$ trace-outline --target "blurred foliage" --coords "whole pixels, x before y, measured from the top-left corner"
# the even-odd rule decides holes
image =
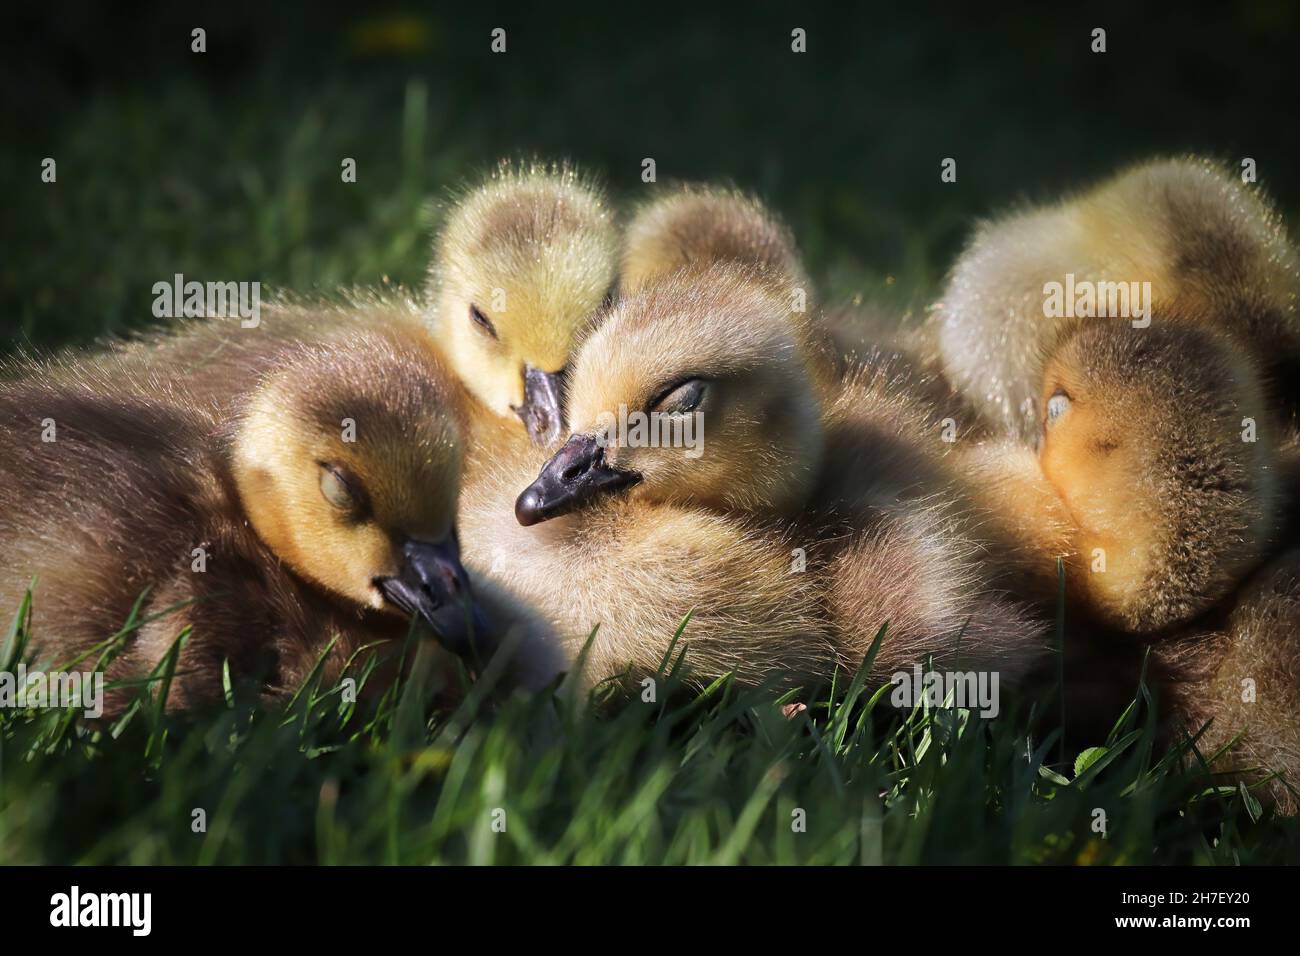
[[[728,179],[763,194],[791,219],[817,278],[834,297],[864,293],[901,308],[924,306],[974,220],[1015,202],[1050,197],[1146,155],[1190,151],[1257,159],[1262,181],[1291,210],[1300,205],[1300,186],[1290,174],[1300,139],[1289,91],[1298,10],[1289,3],[1101,7],[1055,9],[924,3],[778,10],[673,5],[346,4],[342,3],[228,4],[199,11],[77,2],[9,11],[0,88],[0,173],[6,186],[0,292],[5,337],[55,345],[147,324],[153,283],[177,273],[306,290],[382,281],[422,282],[439,198],[504,155],[566,156],[603,174],[620,200],[645,197],[640,160],[653,156],[661,179]],[[46,155],[58,161],[58,184],[40,183],[40,162]],[[358,160],[358,182],[344,185],[338,172],[344,156]],[[958,183],[940,183],[939,162],[958,159]],[[808,30],[808,53],[789,51],[793,26]],[[1090,31],[1107,28],[1108,53],[1090,53]],[[190,52],[190,30],[207,30],[207,53]],[[490,32],[507,30],[507,53],[490,52]]]

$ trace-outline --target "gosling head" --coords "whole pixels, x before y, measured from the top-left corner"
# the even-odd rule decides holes
[[[544,445],[561,433],[564,373],[574,349],[591,316],[603,306],[617,277],[618,236],[612,215],[601,191],[568,167],[503,166],[487,182],[465,195],[452,209],[437,246],[433,274],[435,309],[432,321],[438,341],[463,382],[480,401],[501,416],[520,419],[532,438]]]
[[[637,290],[682,268],[703,267],[719,261],[748,265],[778,281],[809,288],[791,230],[759,200],[734,189],[686,186],[644,205],[629,223],[624,239],[620,284],[624,291]]]
[[[1044,423],[1040,446],[1040,466],[1077,522],[1085,588],[1091,606],[1110,623],[1139,634],[1158,631],[1196,616],[1222,597],[1261,556],[1272,528],[1277,504],[1276,448],[1263,389],[1253,366],[1232,341],[1194,323],[1153,322],[1148,329],[1134,329],[1126,323],[1097,322],[1068,329],[1047,362],[1039,409]]]
[[[303,578],[351,604],[384,613],[422,618],[452,650],[464,652],[473,630],[483,631],[459,556],[455,520],[461,466],[461,426],[454,413],[455,401],[430,354],[379,336],[362,333],[337,342],[299,347],[263,379],[236,425],[232,444],[234,477],[241,503],[253,529],[282,563]]]
[[[807,368],[800,315],[791,311],[790,298],[749,269],[719,263],[701,271],[683,271],[622,298],[577,354],[570,395],[570,437],[516,502],[516,517],[527,526],[592,505],[615,493],[650,502],[674,502],[737,510],[787,512],[801,507],[820,468],[824,443],[818,398]]]

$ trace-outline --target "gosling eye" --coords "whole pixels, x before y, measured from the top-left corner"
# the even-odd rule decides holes
[[[1046,406],[1046,423],[1050,425],[1056,422],[1071,407],[1071,401],[1068,395],[1063,391],[1058,389],[1049,399]]]
[[[499,338],[496,328],[490,319],[475,305],[471,303],[469,307],[469,314],[472,321],[480,330],[495,340]]]
[[[692,378],[670,386],[648,405],[647,411],[660,411],[670,414],[687,414],[699,408],[706,394],[706,382],[700,378]]]
[[[365,504],[365,497],[363,492],[341,467],[327,463],[320,463],[320,471],[319,484],[322,495],[332,507],[356,517],[361,517]]]

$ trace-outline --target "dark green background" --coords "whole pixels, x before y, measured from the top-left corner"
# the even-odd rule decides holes
[[[766,195],[793,223],[816,276],[833,294],[864,293],[919,308],[935,290],[974,219],[1017,201],[1046,198],[1153,152],[1205,151],[1234,162],[1253,156],[1262,181],[1288,210],[1300,207],[1293,74],[1297,14],[1292,3],[1224,4],[1204,13],[1182,4],[1161,12],[1128,5],[1059,11],[906,3],[857,9],[649,4],[505,6],[475,2],[437,8],[331,3],[137,7],[114,3],[33,6],[5,11],[0,167],[5,189],[0,294],[4,341],[58,345],[149,323],[153,283],[178,271],[199,279],[261,280],[266,286],[325,291],[345,283],[420,282],[437,213],[427,203],[505,154],[568,157],[602,174],[620,200],[644,195],[639,162],[654,156],[660,178],[726,178]],[[945,155],[958,159],[958,183],[941,184],[938,165]],[[489,53],[489,32],[496,25],[508,30],[508,53]],[[340,183],[339,162],[346,155],[358,160],[358,183]],[[1094,25],[1108,29],[1108,53],[1088,51]],[[808,53],[789,52],[793,26],[808,29]],[[208,53],[189,52],[192,27],[208,30]],[[58,160],[58,184],[40,184],[40,161]]]

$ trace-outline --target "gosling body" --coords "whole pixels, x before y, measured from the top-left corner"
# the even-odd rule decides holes
[[[930,656],[1001,671],[1011,680],[1038,654],[1041,630],[1028,611],[1001,594],[982,563],[988,544],[978,533],[979,520],[962,496],[960,478],[946,464],[941,426],[918,396],[909,395],[914,370],[878,355],[876,364],[854,369],[829,391],[803,344],[806,316],[791,312],[789,300],[753,269],[725,263],[679,271],[622,299],[579,351],[570,407],[572,434],[516,505],[522,523],[609,522],[617,510],[627,535],[668,508],[745,522],[773,522],[781,531],[770,546],[781,551],[792,540],[811,588],[835,663],[855,669],[882,626],[889,625],[877,664],[880,674],[911,666]],[[600,433],[609,411],[621,407],[669,417],[701,416],[705,444],[699,457],[677,448],[643,447]],[[795,635],[770,631],[755,658],[777,672],[801,672],[809,659]],[[721,543],[709,557],[725,580],[729,555]],[[731,661],[696,657],[702,673],[712,675]],[[740,595],[755,583],[738,571],[728,590]]]
[[[198,401],[173,383],[141,374],[138,355],[116,367],[111,360],[67,358],[8,370],[17,376],[0,390],[0,414],[5,421],[0,507],[0,543],[5,571],[0,600],[15,610],[33,578],[32,649],[53,664],[71,662],[116,634],[136,609],[136,622],[107,671],[111,681],[146,677],[188,627],[169,704],[179,709],[219,700],[226,662],[236,678],[258,678],[270,697],[293,691],[324,654],[322,677],[333,681],[363,648],[404,636],[414,613],[453,641],[467,638],[474,613],[469,584],[456,553],[454,527],[463,429],[444,373],[420,341],[379,333],[287,347],[268,362],[254,389],[225,405]],[[129,697],[112,694],[110,711]],[[94,666],[94,652],[77,666]]]
[[[1193,158],[1142,163],[1083,195],[981,225],[957,263],[931,318],[932,344],[949,379],[991,423],[1032,442],[1041,426],[1037,393],[1047,349],[1065,324],[1080,316],[1074,306],[1048,313],[1050,283],[1102,289],[1086,312],[1111,322],[1165,321],[1200,322],[1236,337],[1255,359],[1278,402],[1293,409],[1296,360],[1300,353],[1300,327],[1296,313],[1300,261],[1275,210],[1254,187],[1208,160]]]

